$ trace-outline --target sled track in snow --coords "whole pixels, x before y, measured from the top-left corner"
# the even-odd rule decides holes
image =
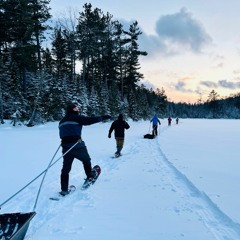
[[[175,191],[183,195],[187,202],[188,210],[193,212],[197,214],[201,220],[205,225],[212,233],[216,240],[236,240],[240,239],[240,224],[235,222],[223,212],[219,208],[208,196],[208,195],[201,191],[182,173],[175,167],[172,164],[164,153],[161,149],[157,139],[153,140],[148,142],[151,151],[152,159],[157,163],[155,164],[159,166],[163,169],[168,173],[167,177],[172,186],[174,187]]]

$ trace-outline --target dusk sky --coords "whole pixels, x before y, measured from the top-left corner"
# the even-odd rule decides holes
[[[105,15],[108,12],[121,22],[128,29],[129,24],[137,20],[140,28],[143,33],[139,39],[140,50],[148,52],[148,55],[140,59],[141,68],[140,72],[144,74],[144,85],[156,88],[164,88],[169,100],[177,102],[196,102],[200,99],[206,101],[210,92],[214,90],[222,97],[228,96],[240,92],[240,0],[234,0],[223,1],[217,0],[127,0],[95,0],[86,2],[81,0],[51,0],[51,13],[55,19],[65,14],[68,15],[69,11],[82,12],[84,3],[91,3],[93,8],[100,8]]]

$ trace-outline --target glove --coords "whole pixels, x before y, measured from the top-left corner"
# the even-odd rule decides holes
[[[111,116],[109,115],[103,115],[102,118],[102,120],[106,120],[111,119]]]
[[[108,137],[109,138],[111,138],[111,134],[109,132]]]

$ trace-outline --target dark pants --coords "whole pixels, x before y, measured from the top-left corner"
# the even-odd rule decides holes
[[[66,191],[68,190],[69,180],[69,174],[71,170],[72,165],[74,158],[76,158],[82,162],[84,167],[85,173],[88,179],[89,178],[91,177],[91,169],[92,171],[91,163],[91,159],[89,155],[86,147],[81,147],[83,148],[74,148],[63,157],[63,166],[61,172],[61,189],[62,191]],[[64,154],[70,148],[63,147],[62,153]]]
[[[158,127],[157,125],[153,125],[152,135],[157,136],[158,134],[158,129],[157,131]]]
[[[116,137],[115,140],[116,138],[116,144],[117,152],[115,153],[119,153],[119,155],[122,149],[124,144],[124,138],[120,137]]]

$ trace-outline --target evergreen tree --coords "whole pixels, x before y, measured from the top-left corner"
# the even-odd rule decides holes
[[[138,105],[135,93],[136,91],[131,89],[130,92],[128,101],[129,103],[129,108],[128,108],[130,119],[131,117],[134,121],[138,121],[140,119],[139,115],[139,112]]]
[[[47,29],[50,29],[49,25],[44,25],[50,18],[51,16],[49,12],[50,8],[48,6],[50,2],[50,0],[28,0],[28,3],[30,7],[32,18],[33,29],[33,33],[35,37],[35,41],[37,52],[37,54],[38,70],[42,70],[41,48],[41,43],[44,38],[45,40],[44,33]]]
[[[42,67],[43,71],[47,72],[49,74],[54,74],[54,60],[49,49],[50,48],[46,48],[46,49],[42,51]]]
[[[67,52],[67,45],[66,41],[63,37],[62,33],[61,28],[55,28],[53,41],[52,44],[52,52],[54,60],[56,78],[59,79],[64,80],[62,79],[66,77],[65,76],[67,72],[67,58],[66,60]]]
[[[83,82],[81,80],[79,84],[80,86],[80,88],[79,88],[77,96],[78,96],[77,99],[78,104],[80,113],[82,115],[87,115],[88,109],[89,107],[88,92],[86,87],[85,84],[81,83]]]
[[[99,109],[99,101],[97,92],[95,90],[93,86],[92,88],[88,98],[89,99],[89,103],[87,115],[91,116],[98,115],[100,114]]]
[[[145,90],[145,88],[142,84],[138,89],[136,93],[137,103],[139,111],[138,113],[138,117],[139,119],[143,119],[145,120],[149,117],[150,113],[150,108],[148,103],[147,96]]]
[[[114,84],[110,87],[109,92],[109,106],[110,112],[113,118],[115,118],[122,112],[126,111],[127,108],[124,103],[122,98],[121,93],[118,88],[116,84]]]
[[[140,69],[139,58],[140,55],[146,56],[147,52],[142,51],[138,50],[139,46],[137,42],[138,38],[138,36],[142,34],[142,33],[139,29],[137,20],[135,22],[130,25],[129,32],[125,33],[129,36],[131,40],[127,48],[127,52],[126,67],[125,71],[126,73],[124,81],[124,87],[127,89],[135,89],[136,87],[137,82],[141,80],[143,78],[143,74],[141,74],[138,70]]]
[[[117,84],[118,87],[121,92],[121,96],[123,101],[124,95],[124,75],[125,77],[124,71],[126,70],[125,66],[127,53],[125,45],[131,42],[131,38],[129,38],[123,28],[123,26],[119,21],[115,21],[114,23],[115,25],[114,40],[115,46],[116,60],[116,65],[115,69],[116,73],[116,76],[111,79],[114,79],[116,81],[112,84]],[[126,92],[125,92],[126,94],[128,93]]]
[[[108,89],[106,85],[107,84],[103,84],[101,90],[100,89],[98,100],[99,98],[99,111],[100,115],[109,114],[110,114],[109,103],[109,96]]]
[[[156,90],[157,99],[156,106],[156,112],[157,112],[162,115],[165,112],[167,103],[167,97],[165,93],[165,91],[162,87],[161,91],[158,87]]]
[[[212,115],[215,119],[218,115],[219,106],[219,102],[218,100],[219,96],[217,92],[214,91],[216,90],[212,90],[209,95],[208,97],[208,101],[207,101],[209,105],[209,107],[212,112]]]
[[[84,12],[81,12],[78,20],[77,31],[79,48],[80,52],[79,56],[79,60],[82,61],[82,65],[83,73],[82,71],[83,80],[86,85],[89,90],[95,85],[94,80],[96,71],[97,60],[100,55],[101,39],[101,35],[104,29],[104,24],[102,20],[102,11],[97,8],[92,11],[92,4],[84,4]]]

